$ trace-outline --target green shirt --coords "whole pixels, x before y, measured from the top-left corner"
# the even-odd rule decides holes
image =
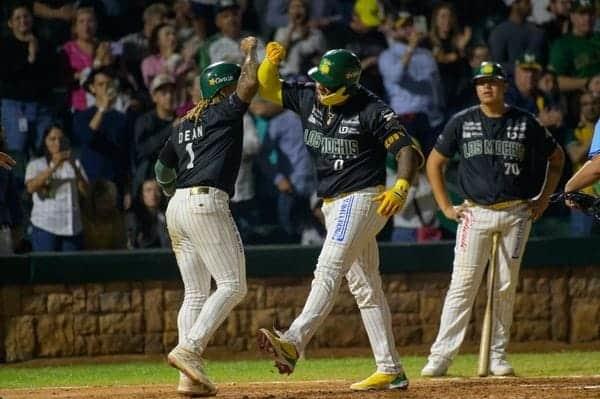
[[[596,34],[586,37],[579,37],[569,34],[556,40],[552,45],[550,51],[550,64],[558,74],[568,76],[580,78],[588,78],[600,73],[600,34]]]

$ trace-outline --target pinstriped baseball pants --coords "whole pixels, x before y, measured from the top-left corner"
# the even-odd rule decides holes
[[[283,337],[296,344],[298,350],[302,352],[316,331],[333,307],[343,276],[347,279],[350,291],[355,297],[374,355],[378,371],[386,373],[398,373],[402,367],[395,346],[392,328],[390,311],[383,291],[379,268],[379,256],[376,235],[386,223],[386,218],[379,216],[376,211],[378,203],[371,202],[379,190],[375,188],[364,189],[323,205],[327,233],[326,238],[317,263],[310,292],[302,312],[294,321]]]
[[[213,188],[196,188],[177,189],[168,206],[166,214],[168,228],[177,262],[184,285],[184,300],[178,315],[179,344],[200,354],[204,351],[208,342],[233,308],[244,298],[247,291],[244,254],[241,239],[228,206],[229,197],[226,192]],[[210,295],[211,277],[215,280],[217,289]]]
[[[495,210],[478,206],[470,206],[458,226],[452,275],[442,312],[439,332],[431,348],[430,360],[435,362],[452,360],[457,353],[465,335],[475,297],[478,291],[491,254],[492,236],[494,232],[501,232],[498,244],[492,322],[492,337],[490,351],[490,359],[504,359],[510,335],[516,289],[521,261],[532,224],[531,217],[527,204],[522,204],[501,210]]]

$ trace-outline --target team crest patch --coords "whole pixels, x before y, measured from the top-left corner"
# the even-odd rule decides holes
[[[324,59],[319,66],[319,70],[321,73],[326,75],[329,74],[330,70],[331,63],[328,59]]]
[[[346,235],[351,216],[352,207],[354,200],[354,196],[349,196],[342,200],[342,204],[340,206],[332,239],[338,242],[344,242],[346,238]]]

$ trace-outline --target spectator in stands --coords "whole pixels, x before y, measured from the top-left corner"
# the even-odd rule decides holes
[[[91,184],[89,197],[87,198],[83,221],[84,221],[84,248],[88,250],[103,250],[122,249],[126,248],[126,241],[124,217],[121,212],[117,207],[117,203],[118,195],[117,188],[113,182],[104,179],[100,179]]]
[[[307,0],[309,7],[309,15],[311,15],[311,19],[310,23],[312,27],[325,30],[337,23],[342,21],[342,6],[340,0]],[[266,20],[267,24],[274,29],[280,28],[285,26],[289,23],[288,10],[288,4],[289,0],[268,0]]]
[[[392,43],[389,48],[382,53],[378,62],[379,67],[392,109],[398,114],[423,113],[427,115],[430,127],[429,131],[434,135],[437,128],[441,126],[444,120],[444,103],[442,85],[437,65],[430,51],[419,45],[426,34],[414,29],[412,16],[406,12],[402,12],[394,23],[390,38]]]
[[[278,28],[274,36],[274,40],[281,43],[286,49],[286,57],[281,66],[280,73],[282,77],[304,74],[313,66],[319,62],[314,60],[325,51],[325,40],[322,33],[319,29],[310,27],[309,22],[308,5],[302,0],[290,0],[288,7],[288,23],[285,27]]]
[[[437,4],[433,10],[431,19],[432,23],[428,38],[432,53],[437,63],[444,90],[444,99],[445,103],[448,107],[455,108],[459,107],[463,104],[456,104],[457,85],[459,81],[456,77],[460,75],[464,67],[465,51],[467,45],[471,39],[471,28],[467,26],[462,31],[459,27],[456,14],[454,8],[451,3],[443,2]]]
[[[181,101],[179,105],[176,110],[176,116],[181,117],[185,115],[196,104],[200,101],[201,97],[199,78],[197,71],[193,69],[187,72],[182,84],[181,93]]]
[[[83,85],[93,68],[98,68],[111,65],[114,61],[110,43],[105,41],[101,42],[96,38],[97,26],[96,15],[93,8],[80,8],[76,10],[73,22],[73,39],[64,44],[63,50],[67,58],[68,68],[68,74],[71,78],[70,103],[72,109],[78,111],[84,110],[92,105],[94,100],[93,97],[87,97]]]
[[[137,248],[166,248],[170,247],[170,243],[168,235],[164,210],[164,198],[156,181],[152,178],[144,181],[134,201],[132,208],[126,215],[127,245],[128,249]]]
[[[549,0],[548,9],[552,15],[552,19],[544,23],[541,27],[545,33],[545,39],[548,46],[558,38],[569,33],[570,25],[569,13],[571,8],[572,0]]]
[[[199,49],[197,57],[197,67],[200,72],[207,66],[215,62],[222,61],[231,62],[243,64],[243,55],[240,49],[240,41],[244,37],[249,35],[242,31],[240,7],[235,0],[217,0],[215,23],[220,32],[210,37],[204,45]],[[264,43],[258,38],[257,52],[259,60],[264,57]]]
[[[592,0],[575,0],[570,11],[570,18],[572,26],[571,32],[562,36],[552,44],[550,52],[550,64],[558,75],[558,80],[561,91],[565,92],[584,89],[589,79],[600,73],[600,35],[593,32],[595,20],[595,8]]]
[[[76,112],[73,117],[73,130],[74,144],[80,148],[81,161],[92,182],[99,179],[107,179],[116,183],[123,197],[129,181],[129,173],[128,160],[130,137],[130,125],[127,115],[113,108],[118,94],[118,89],[115,84],[114,71],[108,67],[101,67],[92,71],[88,79],[89,83],[87,87],[95,99],[96,104],[82,111]]]
[[[173,4],[174,24],[178,41],[180,43],[184,43],[192,37],[195,33],[193,24],[194,16],[193,9],[189,0],[175,0]]]
[[[474,89],[473,82],[474,71],[478,69],[482,62],[491,60],[489,49],[489,47],[485,44],[481,42],[467,47],[466,52],[467,64],[463,66],[463,69],[460,75],[455,78],[458,80],[457,87],[457,91],[456,100],[451,103],[447,111],[449,115],[453,114],[464,108],[477,104],[479,102]]]
[[[27,191],[33,195],[33,207],[31,213],[32,231],[31,235],[33,251],[68,251],[77,250],[82,247],[82,224],[80,206],[80,197],[87,197],[88,185],[86,173],[79,160],[73,158],[70,146],[62,128],[58,125],[51,125],[46,131],[43,137],[43,156],[32,160],[27,164],[25,179]]]
[[[54,84],[57,72],[56,67],[56,58],[48,43],[38,40],[33,31],[33,19],[29,7],[20,3],[10,9],[10,17],[8,24],[11,33],[0,41],[0,53],[4,57],[4,61],[0,63],[0,80],[2,88],[0,95],[2,99],[0,112],[7,142],[7,150],[22,162],[26,162],[29,151],[40,147],[43,133],[51,123],[52,117],[49,107],[49,94]]]
[[[586,90],[591,92],[594,97],[600,97],[600,73],[598,74],[597,74],[591,78],[589,80],[586,87]]]
[[[70,33],[70,29],[72,21],[75,16],[76,6],[75,1],[69,0],[37,0],[33,2],[33,13],[37,20],[38,29],[40,36],[49,42],[52,47],[56,47],[68,40]]]
[[[133,180],[133,191],[136,192],[138,188],[146,179],[154,176],[154,165],[158,157],[159,153],[170,134],[172,123],[175,118],[175,81],[171,75],[165,74],[160,74],[155,76],[150,87],[152,99],[155,105],[154,109],[139,117],[135,122],[134,135],[134,162],[135,176]]]
[[[542,68],[534,53],[525,53],[516,60],[513,80],[509,85],[505,99],[508,104],[514,106],[524,109],[535,115],[538,113],[537,103],[538,93],[537,85]]]
[[[139,86],[143,84],[141,73],[140,65],[143,59],[150,55],[150,47],[149,42],[154,29],[167,21],[168,7],[162,3],[155,3],[148,6],[144,11],[142,16],[143,22],[143,27],[141,31],[129,34],[122,38],[120,42],[123,47],[122,59],[128,71],[134,75]]]
[[[379,31],[378,27],[382,22],[377,13],[374,15],[358,6],[358,1],[355,5],[354,12],[348,31],[344,35],[345,42],[344,47],[353,52],[358,56],[361,62],[362,71],[360,80],[360,84],[381,97],[385,97],[385,90],[381,76],[377,64],[379,55],[387,48],[387,42],[383,33]]]
[[[551,130],[558,141],[564,144],[564,134],[559,134],[553,130],[564,127],[564,116],[566,109],[566,104],[564,99],[559,90],[557,76],[555,72],[549,69],[546,69],[541,72],[537,85],[538,95],[536,99],[537,115],[539,121],[541,125]]]
[[[13,160],[6,158],[7,163],[3,164],[5,147],[5,140],[3,131],[0,127],[0,167],[0,197],[0,256],[12,254],[15,248],[16,240],[12,237],[19,237],[22,229],[23,216],[14,174],[10,167]]]
[[[313,219],[309,200],[316,189],[316,178],[309,154],[303,140],[301,121],[296,114],[277,105],[270,104],[272,118],[269,120],[268,135],[263,144],[263,160],[267,158],[272,151],[277,152],[276,162],[269,174],[273,180],[278,192],[278,221],[292,242],[301,242],[304,231],[311,230],[313,226]]]
[[[172,25],[163,23],[154,28],[152,33],[150,43],[150,50],[151,54],[143,60],[141,66],[144,83],[149,88],[155,76],[159,74],[167,74],[172,76],[176,81],[186,73],[193,65],[190,59],[185,59],[177,52],[178,44],[175,28]]]
[[[579,98],[579,106],[580,110],[579,122],[576,128],[572,131],[572,135],[567,140],[566,147],[567,153],[573,165],[573,171],[577,172],[588,159],[588,155],[592,141],[595,125],[600,115],[600,98],[594,98],[590,92],[583,92]],[[593,221],[591,217],[574,209],[571,213],[571,231],[572,235],[589,235],[591,230]],[[594,187],[590,186],[579,191],[589,194],[594,194]]]
[[[513,70],[515,60],[525,52],[534,53],[538,59],[544,59],[545,44],[543,31],[526,20],[531,12],[531,0],[504,0],[505,4],[510,7],[510,12],[508,18],[500,24],[491,32],[489,40],[489,45],[493,61],[503,63],[505,68],[509,71]]]

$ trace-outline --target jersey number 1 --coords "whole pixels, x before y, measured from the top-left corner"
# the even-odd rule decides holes
[[[186,144],[186,146],[185,148],[190,157],[190,160],[186,167],[186,169],[192,169],[194,166],[194,160],[195,156],[192,146],[193,143],[189,142],[191,143]]]

